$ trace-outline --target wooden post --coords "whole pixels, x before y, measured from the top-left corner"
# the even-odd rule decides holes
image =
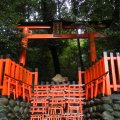
[[[23,67],[26,63],[26,48],[21,47],[19,60],[19,63],[23,65]]]
[[[105,94],[107,95],[111,95],[110,81],[110,77],[109,72],[106,76],[106,78],[105,82],[106,88],[105,87],[106,91]],[[105,52],[103,53],[104,57],[104,64],[105,68],[103,69],[105,69],[105,73],[109,71],[108,60],[107,56],[107,52]]]
[[[6,59],[6,64],[4,69],[5,69],[3,81],[3,86],[2,95],[8,95],[8,78],[7,80],[8,76],[7,78],[6,75],[10,76],[11,70],[11,61],[8,57],[8,59]]]
[[[96,47],[94,39],[95,38],[95,34],[94,33],[90,33],[89,35],[89,39],[90,53],[90,61],[91,63],[95,61],[97,57],[96,52]]]
[[[116,54],[117,59],[116,57],[117,61],[118,71],[118,77],[119,75],[118,79],[118,83],[120,84],[120,53],[118,51]]]
[[[28,39],[26,37],[29,32],[29,30],[26,26],[23,30],[23,34],[25,35],[22,39],[22,46],[20,52],[19,63],[23,65],[24,67],[26,63],[26,54],[27,54],[26,50],[28,42]]]
[[[110,53],[110,59],[111,69],[112,77],[111,75],[112,79],[113,89],[115,91],[117,91],[117,86],[116,73],[115,69],[116,69],[115,65],[115,61],[114,58],[113,53]]]
[[[38,85],[38,68],[35,68],[35,76],[34,81],[34,85]]]
[[[78,69],[78,84],[82,84],[82,72],[80,66]]]
[[[4,67],[3,69],[4,59],[0,59],[0,87],[2,85],[3,77],[3,73]]]

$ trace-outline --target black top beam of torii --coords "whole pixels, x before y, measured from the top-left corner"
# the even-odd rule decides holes
[[[22,45],[21,49],[19,62],[24,65],[26,64],[26,50],[28,43],[28,39],[40,40],[49,39],[53,39],[51,40],[58,39],[65,39],[82,38],[87,38],[89,39],[90,49],[90,56],[91,62],[94,62],[96,59],[96,48],[94,39],[96,38],[103,37],[107,37],[107,35],[104,35],[98,32],[93,31],[91,32],[85,32],[82,34],[62,34],[62,30],[65,29],[73,29],[73,30],[89,28],[100,29],[104,29],[110,27],[110,26],[112,22],[111,20],[104,20],[100,22],[96,21],[81,21],[76,23],[74,22],[62,20],[57,20],[57,21],[39,22],[27,22],[21,21],[17,27],[18,28],[23,30],[24,37],[22,39]],[[32,29],[50,29],[51,33],[52,34],[33,34],[30,30]]]

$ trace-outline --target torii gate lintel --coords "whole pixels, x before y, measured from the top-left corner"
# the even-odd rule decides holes
[[[68,29],[74,29],[72,30],[80,29],[80,27],[78,26],[62,26],[61,22],[60,24],[59,22],[57,26],[56,22],[55,25],[53,23],[53,27],[47,25],[35,26],[17,26],[18,29],[22,29],[23,31],[24,37],[22,39],[22,45],[20,53],[19,63],[23,65],[23,67],[26,63],[26,53],[27,55],[26,49],[28,44],[28,40],[30,39],[39,40],[52,39],[50,40],[59,39],[72,39],[79,38],[84,39],[88,38],[89,40],[90,57],[90,61],[93,62],[95,61],[97,57],[96,52],[95,38],[104,37],[106,37],[106,35],[101,35],[100,33],[94,32],[88,33],[86,32],[82,34],[62,34],[61,32],[63,28]],[[32,29],[52,29],[53,33],[51,34],[33,34],[29,31]]]

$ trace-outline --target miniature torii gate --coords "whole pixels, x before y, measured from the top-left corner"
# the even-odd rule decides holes
[[[19,63],[23,65],[23,67],[26,63],[26,49],[28,45],[28,40],[31,39],[37,40],[50,39],[65,39],[82,38],[88,38],[89,40],[90,57],[90,61],[93,62],[95,61],[97,57],[96,52],[95,38],[105,37],[105,36],[99,33],[95,32],[88,33],[86,32],[82,34],[63,34],[60,32],[64,29],[72,29],[74,30],[79,29],[82,27],[79,25],[65,25],[61,23],[63,22],[56,21],[51,24],[53,25],[49,24],[42,24],[41,22],[40,26],[38,23],[37,25],[33,23],[32,22],[32,26],[29,22],[29,24],[25,23],[22,25],[17,26],[17,28],[22,29],[23,31],[24,37],[22,39],[22,44],[20,54]],[[48,30],[46,29],[53,31],[53,33],[51,34],[33,34],[29,31],[33,29],[44,29]]]

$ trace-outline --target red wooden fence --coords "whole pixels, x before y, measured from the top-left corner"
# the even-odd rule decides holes
[[[111,54],[110,52],[110,56],[107,55],[107,52],[104,52],[104,54],[103,58],[102,58],[98,61],[83,72],[80,73],[83,74],[84,74],[84,79],[86,94],[86,99],[89,99],[94,98],[98,95],[101,94],[105,95],[109,95],[116,91],[120,91],[120,53],[116,53],[115,57],[112,52]]]
[[[29,100],[31,96],[32,82],[34,81],[35,84],[37,84],[38,78],[37,79],[38,73],[36,72],[32,72],[21,66],[10,59],[11,58],[3,59],[1,57],[0,62],[0,94],[5,96],[9,96],[8,97],[12,94],[14,95],[14,98],[18,98],[19,96],[23,97],[24,101],[25,99]]]
[[[35,86],[34,92],[31,100],[32,106],[30,112],[31,110],[31,120],[37,120],[37,119],[41,120],[45,119],[50,120],[63,120],[61,119],[70,120],[83,120],[83,112],[82,110],[84,98],[85,94],[82,87],[84,85],[72,84],[73,85],[69,84],[54,85],[50,84],[52,85],[39,85]]]

